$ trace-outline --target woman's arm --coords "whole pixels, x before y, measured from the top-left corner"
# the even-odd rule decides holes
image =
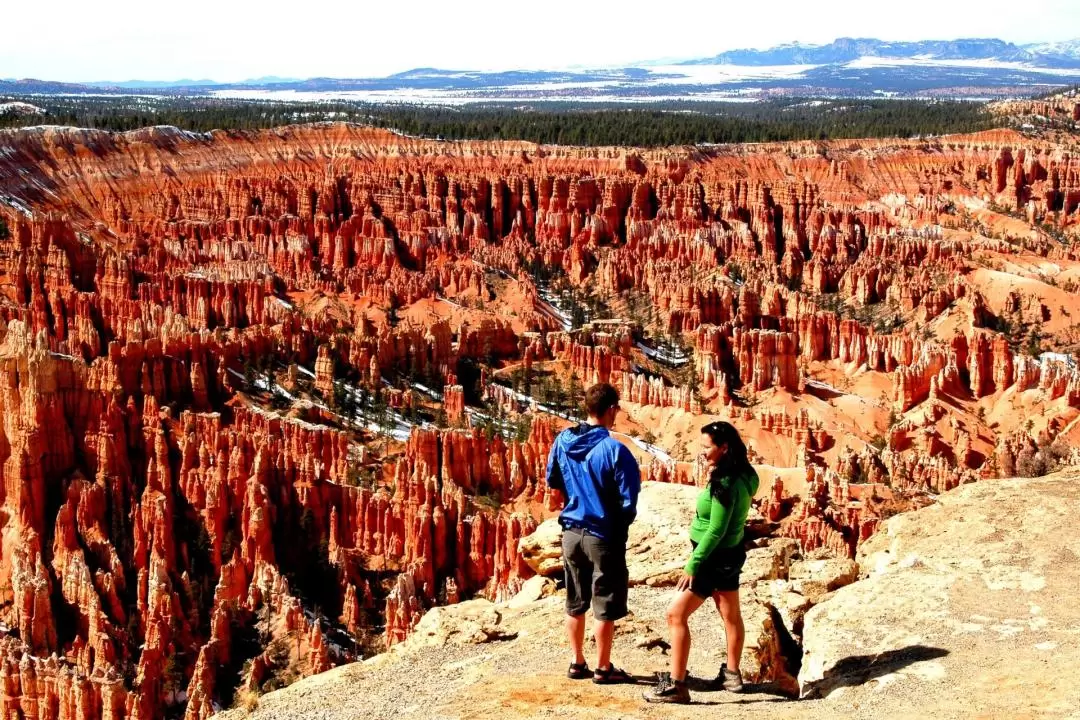
[[[713,552],[727,531],[735,505],[735,493],[744,492],[740,483],[736,483],[737,487],[732,488],[731,493],[725,493],[726,504],[712,495],[709,519],[709,526],[705,534],[695,548],[684,569],[688,575],[695,576],[701,565]]]

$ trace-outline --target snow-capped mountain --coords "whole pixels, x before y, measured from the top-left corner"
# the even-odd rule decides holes
[[[36,80],[0,81],[0,93],[15,96],[34,94],[114,94],[153,93],[230,98],[309,100],[343,99],[370,102],[446,103],[559,101],[564,102],[662,102],[688,100],[745,100],[774,96],[825,97],[956,97],[972,99],[1029,96],[1080,82],[1080,40],[1024,45],[984,38],[894,43],[871,38],[841,38],[825,45],[789,44],[766,49],[731,50],[712,57],[678,63],[654,62],[628,67],[499,70],[417,68],[385,77],[260,78],[240,83],[193,81],[72,84]]]
[[[892,42],[869,38],[840,38],[824,46],[793,43],[762,50],[756,49],[743,49],[724,52],[713,57],[692,60],[683,64],[702,65],[733,64],[747,66],[814,65],[840,65],[870,57],[894,60],[933,61],[940,63],[951,61],[963,62],[988,61],[1029,64],[1041,67],[1080,67],[1080,40],[1067,42],[1020,46],[1002,40],[982,38],[909,42]]]
[[[1046,56],[1059,58],[1080,59],[1080,39],[1046,43],[1030,44],[1022,47],[1027,51],[1038,56]]]

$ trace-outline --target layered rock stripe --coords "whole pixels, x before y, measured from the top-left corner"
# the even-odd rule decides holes
[[[440,389],[448,422],[467,424],[466,392],[456,376],[464,364],[560,364],[585,383],[606,379],[620,387],[633,417],[656,423],[669,450],[686,445],[700,413],[731,417],[753,435],[754,460],[769,474],[758,502],[764,525],[803,548],[849,557],[895,506],[984,477],[1011,473],[1051,441],[1077,437],[1080,377],[1067,363],[1021,355],[996,328],[1023,319],[1064,350],[1074,325],[1067,283],[1080,275],[1077,251],[1056,237],[1075,230],[1080,186],[1075,158],[1060,143],[1001,131],[923,141],[861,141],[697,149],[568,148],[516,143],[437,143],[351,125],[325,124],[255,132],[188,133],[164,127],[117,134],[63,127],[0,132],[0,215],[9,231],[0,244],[0,391],[4,521],[1,565],[4,711],[40,717],[154,717],[183,705],[193,719],[272,679],[313,674],[361,655],[357,638],[374,631],[390,644],[405,640],[429,607],[475,597],[508,599],[533,575],[517,544],[560,505],[543,484],[543,460],[561,421],[538,418],[519,441],[474,430],[417,429],[387,457],[374,455],[333,406],[342,383],[372,390],[403,375]],[[625,304],[642,297],[653,325],[691,345],[692,370],[677,384],[644,371],[634,324],[567,332],[527,270],[557,267],[571,283]],[[252,366],[275,363],[259,383],[291,393],[310,372],[314,394],[276,412],[251,391]],[[659,456],[645,470],[652,480],[691,483],[700,467]],[[871,417],[879,427],[892,410],[880,450],[849,419]],[[417,388],[388,390],[389,405],[401,411],[421,404]],[[853,309],[893,308],[903,322],[891,328]],[[486,376],[483,391],[509,407],[518,401]],[[354,483],[357,466],[375,470],[375,483]]]

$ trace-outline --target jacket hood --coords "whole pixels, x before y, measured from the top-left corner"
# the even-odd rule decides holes
[[[610,435],[608,430],[602,426],[594,426],[586,424],[582,424],[569,428],[558,436],[557,442],[561,450],[565,452],[571,459],[582,460],[598,444]]]

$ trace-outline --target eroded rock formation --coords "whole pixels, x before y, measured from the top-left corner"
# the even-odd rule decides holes
[[[621,389],[635,433],[655,435],[646,478],[690,485],[701,475],[685,449],[705,414],[739,423],[767,480],[759,499],[760,522],[803,551],[849,557],[891,513],[970,481],[1061,461],[1080,434],[1080,376],[1072,357],[1077,251],[1065,241],[1080,220],[1080,167],[1063,145],[1003,130],[924,142],[864,141],[682,150],[544,148],[524,143],[435,143],[341,123],[252,133],[193,134],[162,127],[118,135],[59,127],[0,132],[0,215],[8,232],[0,244],[0,457],[3,487],[0,620],[10,629],[0,643],[5,713],[41,717],[160,717],[167,707],[201,719],[236,695],[312,674],[369,651],[360,641],[402,642],[432,606],[514,596],[534,573],[518,547],[562,501],[542,480],[557,424],[545,411],[584,385],[607,380]],[[801,618],[801,602],[761,596],[759,667],[779,667],[771,632],[778,614]],[[554,399],[530,397],[532,378],[543,378]],[[641,577],[658,582],[674,567],[660,562]],[[797,579],[773,569],[761,581]]]

